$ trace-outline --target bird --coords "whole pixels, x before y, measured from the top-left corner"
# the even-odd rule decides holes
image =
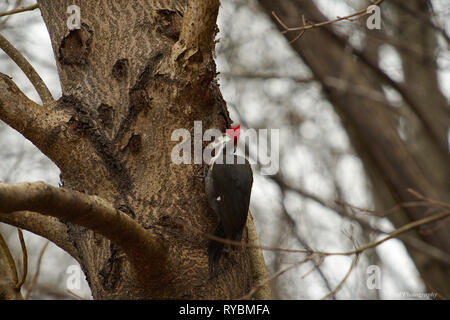
[[[225,134],[213,141],[211,146],[215,147],[215,155],[208,164],[205,179],[205,192],[210,206],[215,213],[219,221],[214,234],[217,237],[237,241],[241,241],[243,232],[247,219],[253,182],[253,172],[248,160],[235,154],[235,150],[240,134],[240,124],[226,131]],[[210,278],[218,276],[218,267],[224,244],[215,240],[211,240],[208,249]]]

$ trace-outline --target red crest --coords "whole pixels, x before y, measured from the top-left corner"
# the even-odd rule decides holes
[[[226,130],[226,134],[233,138],[235,144],[237,144],[239,138],[240,132],[240,124],[238,124],[238,125],[234,127],[232,125],[231,129]]]

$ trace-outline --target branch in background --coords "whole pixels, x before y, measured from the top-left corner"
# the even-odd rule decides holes
[[[446,212],[444,213],[431,216],[405,225],[397,229],[390,233],[385,237],[381,239],[359,247],[355,246],[354,250],[343,252],[330,252],[311,250],[288,249],[263,246],[254,246],[239,242],[218,237],[210,234],[205,234],[208,239],[223,243],[228,245],[251,248],[257,248],[270,251],[278,251],[292,253],[302,253],[308,255],[307,259],[295,263],[285,269],[279,271],[267,279],[268,282],[287,271],[296,267],[308,261],[314,257],[314,255],[324,258],[328,256],[347,256],[354,255],[358,256],[368,249],[372,249],[385,242],[411,230],[430,223],[448,218],[450,216],[450,212]],[[251,290],[252,294],[258,291],[260,286],[264,285],[265,281]],[[191,227],[195,233],[203,233],[199,230],[195,230]],[[354,265],[357,261],[355,257]],[[353,265],[349,271],[353,270]],[[244,297],[248,298],[249,294]],[[343,279],[347,279],[348,275]],[[337,286],[340,288],[341,284]]]
[[[57,160],[63,152],[62,148],[67,147],[66,139],[61,129],[69,120],[71,116],[61,111],[51,111],[29,99],[7,75],[0,73],[0,119],[20,133],[38,147],[41,151],[58,164]]]
[[[0,222],[26,230],[43,237],[46,238],[65,251],[75,259],[79,260],[76,249],[73,244],[73,243],[68,237],[67,230],[67,226],[59,220],[57,218],[45,216],[35,212],[22,211],[20,212],[15,212],[11,214],[0,214]]]
[[[347,212],[343,208],[345,206],[359,210],[363,212],[367,212],[377,216],[382,217],[395,212],[404,207],[435,207],[448,208],[450,205],[445,203],[424,197],[412,190],[408,190],[409,192],[422,201],[413,201],[406,203],[400,204],[388,210],[382,211],[375,211],[356,207],[339,201],[334,201],[341,206],[339,206],[329,203],[310,193],[297,187],[289,186],[284,180],[280,174],[272,176],[265,177],[275,181],[282,191],[289,190],[294,192],[305,198],[312,200],[320,205],[337,213],[343,217],[349,217]],[[450,264],[449,255],[440,249],[414,237],[402,237],[403,241],[423,253],[428,255],[433,258],[445,263]],[[384,234],[390,234],[387,232],[376,230],[363,220],[357,219],[358,222],[364,227],[368,227],[372,230]],[[295,252],[295,250],[286,250],[279,248],[275,251]],[[308,250],[302,253],[311,254],[314,252],[308,248]],[[260,166],[258,156],[256,155],[257,164]],[[354,219],[357,217],[351,217],[350,218]]]
[[[354,250],[343,252],[330,252],[311,250],[287,249],[263,246],[259,246],[259,249],[271,251],[279,251],[293,253],[300,253],[307,254],[310,259],[315,255],[322,258],[330,256],[346,256],[355,255],[355,259],[349,271],[341,282],[330,294],[335,294],[346,280],[356,264],[358,260],[359,255],[365,251],[374,248],[387,241],[418,227],[434,222],[448,218],[450,214],[448,210],[449,204],[427,198],[413,191],[418,196],[420,196],[422,200],[433,204],[440,203],[445,211],[444,213],[433,215],[407,224],[397,229],[390,233],[385,237],[377,241],[372,242],[362,246],[357,246],[356,242],[351,238],[355,248]],[[215,241],[234,246],[245,246],[249,248],[253,247],[240,242],[222,238],[207,234],[206,237]],[[267,280],[270,281],[275,278],[274,276],[278,276],[287,271],[306,262],[306,260],[302,260],[278,272]],[[257,291],[256,287],[252,289],[248,295]],[[328,294],[324,299],[329,297]]]
[[[11,15],[19,13],[33,10],[39,8],[39,4],[34,4],[32,5],[26,6],[19,8],[17,8],[12,10],[1,12],[0,13],[0,17]]]
[[[55,102],[48,88],[42,79],[33,67],[21,53],[4,37],[0,33],[0,47],[19,67],[23,71],[34,87],[38,93],[44,105],[49,105]]]
[[[86,300],[86,299],[82,297],[67,289],[66,292],[68,294],[77,300]]]
[[[398,237],[404,244],[413,248],[428,256],[441,262],[445,263],[450,266],[450,255],[440,249],[425,242],[419,238],[411,236],[405,234]],[[385,235],[390,232],[383,230],[373,227],[369,222],[359,217],[349,214],[346,216],[350,219],[355,220],[365,230],[381,235]]]
[[[285,204],[285,195],[286,189],[282,188],[282,198],[281,202],[282,206],[282,211],[284,216],[287,220],[287,222],[290,227],[291,231],[295,236],[297,240],[302,246],[304,248],[311,251],[313,251],[306,241],[302,239],[296,231],[297,227],[297,224],[288,211]],[[317,263],[314,258],[310,261],[314,264],[314,267],[308,274],[315,270],[316,270],[326,286],[327,290],[332,291],[328,280],[320,267],[323,261],[322,257],[319,257],[319,261]],[[333,294],[333,300],[336,298]],[[303,279],[306,275],[302,276],[302,280]]]
[[[7,266],[8,266],[9,272],[14,283],[18,283],[18,276],[16,266],[10,250],[6,242],[1,234],[0,235],[0,249],[1,253],[0,255],[5,258],[4,261],[5,261]],[[4,269],[5,265],[5,264],[1,265]]]
[[[16,289],[20,290],[23,284],[25,283],[28,271],[28,254],[22,230],[19,228],[17,229],[22,252],[23,261],[22,268],[22,275],[21,280],[17,282],[16,287]]]
[[[19,300],[23,299],[19,289],[17,288],[18,280],[18,276],[16,266],[13,258],[8,246],[3,238],[0,233],[0,300]]]
[[[39,299],[65,300],[73,299],[73,297],[69,295],[64,291],[59,288],[59,287],[49,283],[40,283],[38,282],[34,285],[33,290],[33,296],[37,297]]]
[[[344,277],[336,287],[334,290],[330,291],[327,295],[322,298],[321,299],[321,300],[325,300],[328,299],[333,296],[341,289],[343,285],[347,280],[351,273],[353,271],[357,264],[359,260],[359,254],[356,254],[354,259],[348,271]]]
[[[6,13],[16,10],[21,4],[22,2],[22,0],[16,0],[16,2],[14,7],[15,8],[7,12]],[[7,18],[0,22],[0,29],[4,27],[4,26],[11,17],[12,16],[8,16]],[[2,17],[4,14],[5,13],[0,13],[0,17]]]
[[[48,241],[47,240],[39,252],[38,259],[36,269],[30,282],[25,291],[24,298],[24,300],[28,300],[30,296],[32,290],[37,280],[40,270],[43,254],[44,254],[47,247],[50,242]]]
[[[299,31],[299,33],[294,39],[289,42],[292,43],[296,41],[303,35],[306,30],[308,30],[321,27],[345,20],[348,21],[355,21],[350,19],[354,18],[358,19],[363,17],[369,14],[367,10],[369,8],[366,8],[344,17],[339,17],[336,19],[312,24],[307,22],[304,16],[302,16],[302,21],[303,25],[298,27],[289,27],[278,17],[276,13],[272,11],[272,15],[284,30],[283,29],[282,34],[285,34],[291,32]],[[371,5],[379,5],[385,0],[378,0]]]
[[[258,79],[262,80],[277,79],[288,79],[294,81],[298,83],[310,83],[314,81],[315,81],[315,79],[311,77],[300,77],[293,75],[284,75],[273,73],[245,73],[241,72],[239,73],[221,72],[220,75],[226,77],[238,78],[249,79]]]
[[[153,234],[142,227],[135,221],[124,213],[116,209],[108,202],[96,196],[91,196],[75,191],[51,186],[41,182],[35,183],[21,183],[12,185],[0,183],[0,213],[8,214],[18,211],[27,210],[40,213],[44,215],[56,217],[64,221],[85,227],[104,236],[123,249],[137,271],[139,271],[141,276],[153,275],[164,262],[166,252],[161,241]]]
[[[430,202],[430,203],[425,202],[421,201],[414,201],[403,203],[398,204],[391,208],[386,210],[373,210],[357,207],[359,206],[352,205],[339,200],[334,201],[340,205],[344,207],[346,207],[365,213],[376,216],[377,217],[386,217],[392,214],[393,214],[402,208],[421,207],[442,207],[442,205],[435,204]]]
[[[432,20],[428,19],[428,16],[422,12],[413,9],[405,5],[404,2],[397,0],[390,0],[393,4],[408,14],[420,20],[426,25],[441,33],[441,34],[447,42],[450,42],[450,38],[448,34],[446,32],[445,28],[439,26],[435,23]],[[429,6],[432,6],[431,2]]]
[[[401,83],[395,81],[378,66],[377,63],[372,62],[366,53],[358,49],[348,45],[346,39],[343,38],[335,34],[332,35],[343,45],[351,49],[351,53],[358,57],[365,65],[375,72],[380,79],[399,93],[405,102],[419,118],[423,120],[422,122],[424,126],[430,134],[434,138],[441,149],[445,152],[444,154],[448,153],[448,144],[445,134],[444,136],[439,133],[443,131],[443,128],[447,129],[447,123],[448,115],[444,109],[435,109],[433,113],[430,113],[427,107],[422,107],[420,103],[414,95],[405,84]],[[439,113],[439,117],[435,115]]]
[[[254,286],[249,292],[248,294],[240,298],[243,300],[248,300],[252,299],[256,292],[258,292],[262,287],[267,285],[268,284],[273,280],[288,271],[311,260],[314,257],[310,256],[309,256],[304,259],[300,261],[294,263],[288,267],[280,270],[275,273],[268,278],[263,282]]]
[[[278,172],[278,174],[271,176],[265,176],[268,178],[272,180],[282,189],[292,191],[296,193],[305,198],[312,200],[325,208],[329,209],[336,212],[341,215],[345,215],[343,208],[340,207],[321,199],[313,194],[299,188],[288,185],[283,179],[281,175]]]

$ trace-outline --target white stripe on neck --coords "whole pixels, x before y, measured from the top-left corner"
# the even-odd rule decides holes
[[[231,138],[227,135],[225,135],[218,138],[211,143],[212,147],[214,148],[216,152],[214,157],[210,160],[209,165],[211,165],[223,154],[223,150],[224,150],[227,143],[231,141]],[[218,146],[218,150],[216,149]]]

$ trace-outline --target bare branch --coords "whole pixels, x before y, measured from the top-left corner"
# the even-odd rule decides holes
[[[446,212],[444,213],[438,214],[427,217],[407,224],[397,229],[390,233],[385,237],[377,241],[366,244],[355,249],[350,251],[340,252],[329,252],[313,250],[291,249],[280,248],[264,246],[256,246],[256,248],[261,248],[262,250],[273,251],[280,251],[290,253],[301,253],[310,255],[315,254],[322,256],[330,256],[334,255],[345,256],[356,254],[359,254],[366,250],[373,248],[387,241],[411,230],[430,223],[448,218],[450,216],[450,212]],[[237,246],[245,246],[248,248],[255,248],[255,246],[245,245],[238,241],[235,241],[218,237],[210,234],[206,234],[206,237],[212,240],[223,243],[228,245]]]
[[[165,260],[165,251],[162,242],[158,239],[151,232],[146,230],[131,218],[122,212],[116,209],[106,201],[96,196],[91,196],[75,191],[51,186],[41,182],[35,183],[21,183],[12,185],[0,183],[0,212],[7,214],[17,211],[28,210],[40,213],[44,215],[56,217],[67,222],[79,225],[101,234],[122,248],[136,268],[145,275],[151,275]]]
[[[258,284],[251,289],[248,294],[242,297],[241,299],[246,300],[248,300],[252,298],[255,293],[263,287],[267,285],[274,279],[280,276],[286,272],[299,266],[311,260],[314,257],[311,255],[300,261],[296,262],[285,268],[280,270],[272,275],[263,282],[259,284]]]
[[[73,297],[77,300],[87,300],[82,297],[67,289],[66,291],[69,295]]]
[[[10,300],[23,299],[23,298],[20,292],[21,291],[16,288],[18,277],[15,263],[10,251],[4,239],[0,233],[0,300]]]
[[[334,295],[342,286],[358,262],[359,255],[365,251],[376,247],[384,242],[396,237],[418,227],[440,220],[446,219],[450,216],[450,212],[445,212],[445,213],[433,215],[407,224],[397,229],[390,233],[385,237],[377,241],[372,242],[362,246],[358,246],[353,237],[350,237],[354,245],[355,249],[343,252],[330,252],[313,250],[291,249],[280,248],[264,246],[257,246],[241,242],[218,237],[214,235],[208,234],[204,235],[209,239],[229,245],[250,248],[250,249],[254,248],[271,251],[276,251],[292,253],[302,253],[308,255],[306,259],[294,263],[288,267],[277,272],[262,282],[255,285],[243,299],[251,298],[256,292],[266,285],[272,280],[289,270],[294,268],[310,260],[315,256],[318,256],[321,260],[328,256],[348,256],[355,255],[355,259],[353,262],[351,267],[344,278],[335,289],[322,299],[326,299]],[[204,234],[202,232],[191,227],[190,227],[195,233]]]
[[[12,16],[11,15],[7,17],[7,18],[0,22],[0,28],[1,30],[4,26]],[[11,10],[15,10],[16,9],[21,5],[22,1],[23,0],[16,0],[16,2],[13,9]],[[1,14],[0,16],[1,18]]]
[[[22,275],[21,280],[17,282],[16,287],[19,291],[22,286],[25,283],[28,271],[28,254],[22,230],[19,228],[17,229],[21,247],[22,251],[23,262],[22,267]]]
[[[344,21],[350,21],[352,22],[367,15],[368,15],[367,8],[362,9],[352,14],[343,17],[339,17],[336,19],[326,21],[318,23],[307,23],[304,16],[302,16],[302,26],[296,27],[289,27],[277,16],[275,12],[272,11],[272,15],[276,21],[280,24],[283,29],[282,34],[285,34],[291,32],[298,31],[300,32],[294,39],[289,42],[292,43],[296,41],[303,35],[305,31],[310,29],[317,28],[332,24],[337,22]],[[379,5],[385,0],[378,0],[371,5]]]
[[[23,135],[39,148],[43,153],[56,162],[57,156],[61,154],[61,149],[56,150],[55,146],[63,136],[61,130],[58,130],[68,122],[70,116],[62,111],[51,111],[40,105],[34,102],[24,95],[14,82],[6,75],[0,73],[0,119]],[[66,144],[60,143],[63,147]]]
[[[44,254],[47,247],[50,242],[48,241],[47,240],[39,252],[38,259],[36,269],[30,282],[26,289],[24,296],[24,299],[27,301],[35,284],[37,280],[40,270],[43,254]]]
[[[409,235],[405,234],[399,236],[399,239],[403,241],[407,245],[431,257],[432,258],[447,264],[450,266],[450,255],[438,248],[425,242],[419,238]],[[388,234],[390,232],[377,228],[373,227],[367,220],[354,214],[347,213],[346,210],[342,212],[346,214],[343,216],[355,221],[365,230],[379,234],[384,235]],[[386,213],[392,213],[395,211],[388,212],[395,209],[398,210],[401,208],[401,205],[396,206],[393,208],[386,211],[377,211],[364,209],[344,203],[340,201],[335,201],[339,204],[343,204],[341,205],[364,212],[368,212],[377,216],[378,217],[384,217]],[[414,203],[418,205],[422,205],[422,202],[409,202],[410,206]]]
[[[325,300],[331,297],[336,294],[337,291],[339,291],[348,278],[351,273],[356,266],[359,260],[359,254],[356,254],[354,259],[348,271],[344,277],[341,281],[336,287],[336,288],[329,293],[320,300]]]
[[[42,79],[32,66],[20,52],[4,37],[0,33],[0,47],[19,67],[25,74],[30,81],[38,93],[44,105],[48,105],[54,103],[54,100],[48,88]]]
[[[35,212],[25,211],[15,212],[11,214],[0,214],[0,222],[2,222],[26,230],[43,237],[51,241],[69,254],[77,260],[79,259],[76,248],[74,246],[72,241],[68,237],[66,225],[56,218],[43,215]]]
[[[236,78],[251,79],[259,79],[263,80],[274,79],[287,79],[292,80],[298,83],[310,83],[314,81],[315,79],[311,77],[300,77],[292,75],[285,75],[273,73],[247,73],[241,72],[239,73],[221,72],[220,75],[226,77]]]
[[[27,6],[26,6],[19,8],[17,8],[12,10],[1,12],[0,13],[0,17],[11,15],[19,13],[33,10],[37,8],[39,8],[39,4],[35,4]]]
[[[11,275],[12,275],[12,279],[14,283],[18,283],[18,276],[16,266],[10,250],[6,242],[1,234],[0,235],[0,251],[2,251],[1,255],[5,257],[6,257],[7,264]]]

